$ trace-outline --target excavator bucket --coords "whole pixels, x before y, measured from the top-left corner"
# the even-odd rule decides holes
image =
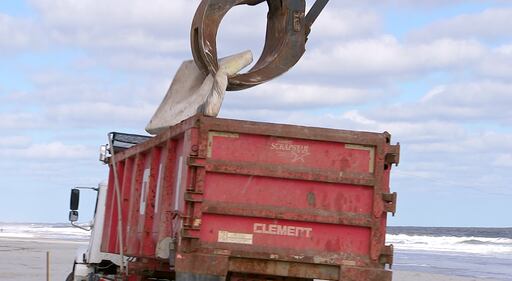
[[[330,0],[317,0],[306,16],[306,0],[266,0],[269,8],[267,27],[266,40],[262,55],[255,65],[246,73],[239,74],[229,78],[227,89],[231,91],[246,89],[268,81],[286,72],[298,62],[305,52],[305,45],[313,23]],[[193,21],[191,33],[191,44],[194,59],[200,70],[206,73],[215,74],[218,69],[216,36],[221,22],[228,11],[235,6],[244,4],[256,5],[266,1],[264,0],[203,0],[198,8]]]

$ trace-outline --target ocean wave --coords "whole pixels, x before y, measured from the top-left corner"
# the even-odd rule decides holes
[[[89,232],[64,224],[0,224],[0,238],[7,238],[40,239],[53,239],[57,240],[80,241],[87,241],[90,236]]]
[[[464,253],[488,255],[503,254],[508,255],[512,255],[512,239],[506,238],[465,237],[441,236],[415,235],[401,234],[388,234],[386,238],[386,243],[393,244],[396,249],[401,250],[405,250],[426,251]]]
[[[462,244],[481,245],[499,245],[512,246],[512,243],[510,239],[495,239],[495,241],[484,241],[480,239],[468,239],[470,240],[465,240],[458,243]]]

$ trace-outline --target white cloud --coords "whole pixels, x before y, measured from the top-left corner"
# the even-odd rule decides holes
[[[349,38],[365,36],[375,35],[380,31],[382,25],[380,17],[375,12],[370,10],[340,9],[337,7],[332,7],[330,3],[322,13],[312,27],[311,38],[310,42],[314,42],[316,40],[334,40],[338,41],[344,38]]]
[[[489,53],[484,60],[482,60],[479,66],[476,70],[478,74],[486,77],[502,79],[510,80],[512,76],[512,44],[508,45],[504,45],[500,46],[489,52]],[[511,38],[512,41],[512,35]]]
[[[495,166],[507,168],[512,168],[512,154],[499,154],[495,159],[493,163]]]
[[[175,0],[171,1],[159,0],[151,1],[133,0],[127,1],[115,0],[106,2],[97,0],[92,1],[50,0],[33,0],[32,3],[41,15],[43,25],[47,31],[50,38],[55,42],[65,45],[71,45],[99,50],[103,53],[122,50],[137,51],[151,53],[169,53],[184,52],[188,50],[188,44],[182,44],[188,41],[189,25],[198,1]]]
[[[414,120],[418,121],[423,120],[436,120],[450,122],[457,122],[462,123],[478,121],[496,122],[505,125],[510,125],[512,121],[512,113],[509,108],[512,103],[512,84],[493,81],[473,81],[475,82],[457,83],[437,86],[430,91],[418,102],[401,103],[377,110],[371,115],[378,116],[382,116],[384,120]],[[382,115],[386,112],[392,112],[392,115]]]
[[[395,139],[405,143],[422,145],[428,143],[435,143],[453,141],[465,136],[465,130],[459,125],[452,123],[439,121],[395,120],[389,120],[382,118],[378,115],[365,113],[355,110],[343,113],[342,116],[334,117],[328,122],[335,124],[343,124],[348,125],[350,129],[357,130],[364,130],[378,132],[387,131],[394,135]],[[349,124],[342,120],[349,120]],[[373,113],[373,109],[368,111]]]
[[[465,105],[477,107],[497,105],[497,103],[508,104],[512,104],[512,84],[508,83],[503,83],[491,81],[476,81],[472,82],[446,85],[435,89],[426,96],[421,102],[427,103],[446,104],[453,106]]]
[[[156,106],[145,104],[137,104],[127,105],[123,103],[86,102],[79,102],[81,103],[65,104],[61,104],[51,108],[48,112],[48,120],[55,120],[64,124],[74,124],[89,127],[99,126],[102,124],[130,124],[135,127],[135,124],[141,125],[149,120],[156,109]]]
[[[165,94],[172,79],[171,75],[165,75],[173,70],[156,75],[152,72],[146,76],[135,74],[129,74],[119,71],[109,77],[101,75],[91,75],[89,71],[73,71],[67,72],[61,70],[59,71],[43,71],[32,74],[30,78],[34,89],[28,92],[15,92],[6,96],[5,100],[13,104],[19,104],[21,108],[31,106],[36,106],[51,107],[62,104],[66,104],[82,102],[94,102],[117,103],[125,104],[130,103],[155,103],[160,101]]]
[[[0,129],[22,133],[29,133],[28,129],[63,130],[70,130],[80,128],[92,128],[112,130],[117,126],[139,127],[141,133],[152,115],[157,108],[157,104],[137,103],[127,104],[121,101],[117,103],[101,102],[85,102],[63,103],[51,105],[47,105],[43,107],[44,111],[36,114],[31,112],[5,113],[0,113]]]
[[[311,110],[320,108],[345,106],[350,105],[361,104],[382,94],[374,90],[351,88],[347,88],[314,84],[303,84],[297,83],[295,84],[272,82],[254,88],[248,91],[227,93],[225,100],[225,105],[226,109],[275,109],[288,110],[307,109]]]
[[[374,127],[375,127],[379,124],[374,120],[370,119],[362,115],[359,111],[355,110],[351,110],[353,111],[348,111],[343,114],[342,117],[343,118],[355,123],[355,124],[359,124],[369,128]]]
[[[68,25],[72,27],[87,27],[92,29],[102,27],[106,28],[132,26],[152,26],[158,28],[162,28],[166,25],[171,25],[166,28],[172,28],[172,24],[182,25],[189,22],[187,18],[195,9],[200,1],[196,0],[173,0],[172,2],[164,0],[153,0],[149,2],[142,0],[112,0],[107,2],[99,0],[80,1],[66,0],[31,0],[31,2],[39,11],[46,22],[59,26],[63,26]]]
[[[369,39],[335,43],[310,50],[310,54],[297,66],[303,74],[317,74],[343,76],[353,77],[351,76],[367,77],[366,80],[373,80],[384,77],[403,76],[416,76],[422,73],[434,71],[446,71],[450,69],[467,67],[476,63],[485,54],[485,48],[476,41],[471,41],[444,39],[427,43],[415,44],[402,44],[393,36],[387,35]]]
[[[139,53],[123,52],[124,53],[112,54],[104,58],[103,64],[114,70],[130,72],[131,71],[139,73],[145,72],[146,76],[148,73],[154,73],[159,76],[166,74],[170,74],[177,69],[179,65],[181,65],[182,61],[174,56],[156,55],[143,55]],[[186,42],[180,42],[181,46],[188,46],[188,41]],[[148,44],[149,48],[152,45]]]
[[[454,5],[460,3],[466,3],[475,2],[479,3],[484,2],[496,2],[498,1],[486,0],[453,0],[449,1],[443,0],[383,0],[379,1],[367,0],[347,0],[342,2],[346,5],[364,5],[372,7],[403,7],[409,8],[420,7],[427,7],[432,8],[442,6]]]
[[[30,159],[48,160],[51,159],[82,159],[91,157],[92,153],[91,149],[83,145],[70,145],[64,144],[60,142],[52,142],[48,143],[44,143],[32,144],[26,147],[18,148],[20,147],[14,148],[2,149],[0,152],[1,157],[9,158],[16,157],[20,157]]]
[[[31,138],[30,138],[26,136],[2,136],[0,139],[0,149],[7,148],[13,148],[24,147],[28,146],[31,142]]]
[[[503,39],[511,39],[510,29],[512,30],[512,8],[490,8],[478,13],[461,15],[448,19],[435,22],[424,28],[411,34],[411,38],[421,41],[430,40],[437,38],[480,39],[493,41]]]
[[[496,52],[500,54],[508,56],[512,56],[512,44],[508,44],[510,45],[503,45],[497,48],[496,47]],[[512,38],[511,39],[512,41]]]
[[[427,152],[448,153],[461,153],[461,154],[470,152],[474,155],[481,155],[486,154],[493,155],[502,151],[508,151],[512,150],[512,134],[500,133],[489,131],[490,132],[476,133],[472,133],[466,132],[458,138],[453,137],[453,133],[448,140],[433,142],[427,142],[419,144],[412,144],[410,149],[414,151],[423,153]],[[491,162],[489,158],[487,161]]]
[[[16,130],[23,129],[37,128],[41,126],[41,122],[40,118],[38,118],[36,114],[27,112],[8,112],[6,113],[0,113],[0,129],[12,129]]]
[[[7,51],[18,51],[30,48],[37,49],[42,44],[44,40],[40,32],[31,21],[13,17],[0,13],[0,51],[6,52]]]

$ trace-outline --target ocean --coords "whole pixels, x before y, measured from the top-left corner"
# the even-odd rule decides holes
[[[389,227],[386,243],[394,245],[395,253],[394,269],[405,271],[411,271],[479,278],[488,278],[507,281],[512,281],[512,228],[441,228],[419,227]]]
[[[72,241],[87,242],[89,238],[89,232],[73,227],[68,223],[45,224],[37,223],[0,223],[0,238],[13,238],[32,239],[36,240],[40,239]]]
[[[441,228],[419,227],[389,227],[387,238],[387,244],[394,244],[395,258],[393,270],[410,271],[478,278],[487,278],[506,281],[512,281],[512,228]],[[68,224],[44,224],[0,223],[0,238],[45,239],[86,242],[90,236],[88,232],[72,227]]]

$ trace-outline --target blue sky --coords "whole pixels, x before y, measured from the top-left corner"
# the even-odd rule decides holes
[[[402,161],[392,177],[392,189],[399,193],[398,215],[389,222],[395,225],[445,226],[512,226],[512,188],[512,126],[512,6],[510,1],[452,1],[430,0],[339,1],[331,1],[313,28],[304,58],[292,71],[274,81],[247,91],[227,94],[221,117],[380,132],[389,131],[402,145]],[[3,194],[0,198],[0,221],[37,222],[64,222],[67,217],[69,189],[74,186],[93,186],[106,178],[107,170],[97,159],[99,145],[106,142],[106,134],[111,131],[141,133],[164,95],[179,64],[191,58],[188,42],[189,27],[198,0],[110,1],[33,0],[27,1],[0,1],[0,160]],[[236,8],[224,21],[219,37],[220,54],[227,55],[250,48],[255,53],[261,51],[265,30],[265,6]],[[94,197],[90,193],[82,199],[82,219],[89,218]]]

